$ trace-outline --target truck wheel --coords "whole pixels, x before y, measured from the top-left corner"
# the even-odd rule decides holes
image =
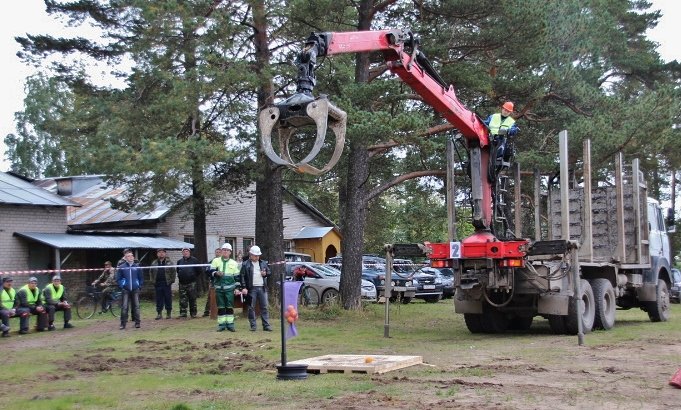
[[[408,304],[412,301],[412,297],[404,297],[404,295],[401,299],[401,303],[404,304]]]
[[[609,280],[602,278],[598,278],[591,281],[591,283],[594,295],[595,308],[594,329],[600,329],[609,330],[614,326],[615,322],[616,299],[614,290]]]
[[[669,316],[670,300],[667,285],[665,281],[659,278],[657,286],[656,301],[654,302],[646,302],[646,306],[649,317],[652,322],[668,321]]]
[[[464,319],[467,327],[470,332],[475,334],[483,332],[482,321],[482,314],[478,314],[464,313]]]
[[[578,314],[577,303],[582,303],[582,313],[581,317],[583,333],[587,333],[591,331],[594,325],[595,311],[594,295],[591,286],[588,281],[581,279],[581,293],[580,297],[571,297],[568,307],[568,315],[566,318],[566,323],[567,333],[575,335],[578,333]]]
[[[525,331],[530,329],[533,321],[533,317],[529,316],[514,316],[509,323],[509,329],[516,330]]]
[[[566,334],[567,332],[565,316],[557,315],[548,315],[549,324],[551,331],[555,334]]]
[[[495,308],[487,304],[483,305],[482,323],[483,329],[486,333],[504,333],[508,329],[509,321],[506,315]]]

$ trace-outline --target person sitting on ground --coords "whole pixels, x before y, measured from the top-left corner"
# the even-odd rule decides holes
[[[18,290],[16,294],[16,307],[17,311],[20,316],[20,334],[27,334],[29,329],[29,319],[31,314],[36,315],[37,317],[36,330],[40,331],[44,331],[47,326],[48,319],[46,310],[43,304],[41,291],[37,287],[37,277],[30,277],[28,283]]]
[[[63,311],[64,319],[64,329],[73,328],[73,325],[68,322],[71,320],[71,306],[66,299],[65,292],[66,294],[65,288],[61,283],[61,278],[59,275],[55,275],[52,279],[52,283],[47,285],[43,290],[43,302],[47,311],[49,323],[48,327],[48,331],[52,331],[55,330],[54,321],[56,311]]]

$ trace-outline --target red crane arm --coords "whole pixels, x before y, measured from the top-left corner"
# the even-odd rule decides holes
[[[334,32],[313,34],[308,41],[306,48],[303,53],[311,51],[311,47],[318,47],[316,55],[320,56],[364,52],[382,52],[390,70],[398,76],[449,122],[469,141],[474,141],[481,147],[485,147],[489,143],[487,127],[481,121],[476,114],[469,110],[458,100],[453,86],[444,84],[423,54],[418,51],[418,42],[409,31],[401,30],[383,30],[378,31]],[[412,54],[407,53],[411,50]]]

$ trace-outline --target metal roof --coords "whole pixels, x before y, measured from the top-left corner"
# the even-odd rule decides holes
[[[33,184],[55,193],[63,188],[65,192],[61,193],[60,197],[69,199],[75,207],[68,207],[67,212],[67,223],[71,227],[96,226],[100,224],[115,226],[122,222],[131,222],[136,223],[157,220],[169,212],[170,207],[165,204],[156,204],[150,212],[128,212],[112,208],[111,199],[120,200],[126,200],[127,187],[109,187],[101,175],[80,175],[82,176],[54,177],[36,181]]]
[[[328,232],[334,229],[333,227],[304,227],[293,239],[306,239],[321,238],[325,236]]]
[[[4,172],[0,172],[0,203],[8,204],[29,205],[58,206],[72,206],[79,207],[79,204],[68,199],[50,192],[21,179],[8,174]]]
[[[110,199],[123,199],[126,192],[126,187],[111,188],[103,182],[74,195],[69,196],[70,199],[80,204],[81,208],[69,208],[67,215],[69,226],[86,225],[106,223],[115,223],[125,221],[134,221],[157,220],[169,212],[170,208],[162,204],[158,206],[150,212],[143,213],[135,212],[128,212],[112,209]]]
[[[194,245],[177,240],[161,237],[133,236],[115,236],[93,235],[77,235],[62,233],[44,233],[22,232],[15,232],[14,235],[45,244],[54,248],[63,249],[123,249],[127,248],[155,249],[160,248],[171,249],[194,248]]]

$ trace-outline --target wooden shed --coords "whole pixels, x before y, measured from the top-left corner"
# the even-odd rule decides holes
[[[303,227],[297,235],[292,238],[297,252],[306,253],[312,256],[312,260],[315,262],[325,263],[330,258],[335,256],[340,253],[341,235],[336,227]]]

